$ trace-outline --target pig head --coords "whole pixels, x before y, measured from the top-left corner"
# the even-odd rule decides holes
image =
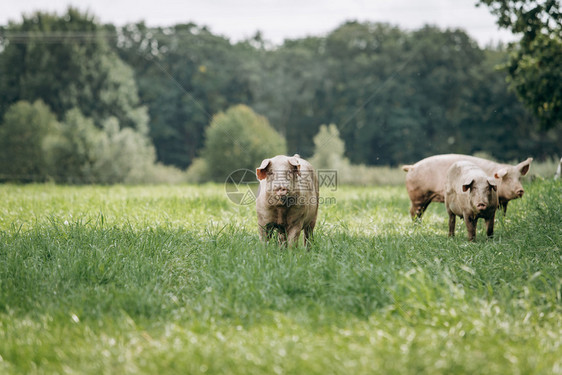
[[[308,245],[312,237],[317,218],[319,191],[317,176],[312,166],[298,155],[290,156],[279,155],[272,158],[265,159],[255,171],[260,184],[256,206],[260,236],[263,241],[269,240],[272,236],[274,231],[278,230],[279,243],[294,245],[298,242],[300,234],[304,229],[304,237],[305,245]]]
[[[498,193],[500,205],[504,210],[505,213],[509,201],[515,199],[520,198],[524,195],[524,190],[520,180],[521,176],[526,175],[529,171],[532,158],[530,158],[514,166],[506,165],[501,165],[499,169],[496,168],[493,173],[493,176],[500,181],[498,189]],[[494,168],[487,168],[491,171]]]
[[[272,206],[289,206],[295,204],[301,191],[297,188],[297,179],[302,176],[301,169],[301,163],[296,156],[290,157],[278,156],[273,158],[263,160],[261,164],[256,170],[258,180],[265,182],[265,188],[263,192],[266,196],[267,203]],[[258,194],[262,194],[262,188],[263,184],[260,183],[260,190]]]

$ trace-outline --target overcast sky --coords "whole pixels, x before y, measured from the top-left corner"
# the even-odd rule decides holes
[[[9,20],[20,21],[22,13],[30,13],[36,10],[63,12],[69,4],[93,14],[103,23],[112,23],[118,26],[143,20],[150,26],[167,26],[179,23],[193,22],[199,25],[207,25],[213,33],[224,35],[234,41],[250,37],[260,30],[266,40],[279,44],[286,38],[297,38],[309,35],[323,35],[347,20],[387,22],[407,30],[417,29],[426,24],[436,25],[442,28],[462,28],[482,46],[492,42],[515,40],[507,30],[499,30],[495,23],[495,18],[491,15],[486,7],[475,7],[476,0],[333,0],[329,1],[311,0],[157,0],[149,1],[125,0],[3,0],[0,13],[0,24],[5,25]]]

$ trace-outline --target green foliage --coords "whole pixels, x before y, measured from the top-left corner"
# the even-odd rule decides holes
[[[141,374],[167,373],[256,374],[288,373],[497,374],[515,373],[560,374],[561,316],[560,226],[562,185],[554,181],[538,180],[526,185],[526,197],[512,202],[507,217],[498,216],[495,239],[468,243],[462,235],[449,240],[444,205],[431,206],[421,226],[411,221],[408,212],[409,201],[403,187],[355,188],[341,186],[332,194],[337,204],[321,205],[315,241],[309,252],[303,247],[289,250],[259,243],[254,206],[235,206],[228,201],[222,185],[188,186],[161,186],[65,187],[49,185],[0,185],[0,317],[1,373],[108,373]]]
[[[510,75],[510,85],[514,88],[518,95],[526,105],[540,120],[541,126],[546,129],[551,128],[562,123],[562,72],[560,68],[562,64],[562,39],[558,36],[550,36],[540,35],[524,46],[516,49],[512,54],[507,69]],[[562,26],[559,31],[562,33]]]
[[[562,43],[561,37],[562,29],[562,12],[559,0],[540,1],[536,0],[480,0],[480,3],[488,6],[493,14],[498,17],[498,25],[511,30],[515,34],[523,34],[519,44],[512,45],[510,59],[506,67],[509,74],[510,84],[524,103],[538,118],[542,127],[546,129],[554,127],[562,122],[562,73],[560,72]]]
[[[0,115],[13,103],[19,100],[43,100],[61,120],[68,111],[76,107],[87,117],[92,118],[98,127],[108,116],[115,116],[123,126],[130,126],[142,132],[147,132],[147,121],[146,108],[139,106],[139,100],[132,70],[121,61],[102,36],[100,27],[92,16],[69,7],[64,15],[36,12],[30,15],[24,15],[21,23],[12,23],[2,30],[3,51],[0,55],[0,90],[3,94],[0,98]]]
[[[206,131],[205,145],[202,152],[202,156],[206,163],[208,175],[212,180],[224,182],[228,175],[238,169],[244,169],[255,170],[264,158],[287,153],[285,139],[271,127],[266,118],[257,114],[250,108],[244,105],[238,105],[230,108],[225,112],[218,113],[214,117]]]
[[[113,117],[107,119],[100,130],[94,124],[93,120],[84,116],[78,109],[71,109],[66,115],[61,125],[61,131],[55,136],[48,137],[45,148],[47,149],[49,176],[57,182],[74,184],[97,183],[105,184],[120,183],[136,183],[181,181],[184,177],[179,177],[178,171],[155,164],[155,151],[148,138],[144,135],[128,127],[121,128],[117,119]],[[165,176],[169,174],[171,180]]]
[[[10,106],[6,112],[0,125],[0,181],[19,181],[24,182],[43,181],[47,178],[48,168],[47,157],[48,153],[46,139],[59,133],[59,126],[54,115],[42,101],[38,100],[32,104],[26,101],[20,101]]]
[[[223,36],[213,35],[208,29],[192,24],[180,24],[163,28],[149,28],[142,22],[119,29],[115,47],[120,56],[135,69],[141,100],[148,105],[150,118],[150,135],[157,149],[158,159],[167,164],[172,164],[182,168],[187,167],[199,153],[204,143],[204,131],[213,114],[226,110],[229,106],[239,103],[249,103],[249,87],[252,75],[260,74],[247,66],[254,66],[253,49],[248,46],[234,47]]]
[[[488,6],[491,12],[498,17],[497,23],[502,27],[510,29],[517,34],[522,32],[524,41],[531,41],[541,34],[547,34],[551,35],[560,31],[560,26],[562,22],[562,14],[559,0],[548,0],[544,1],[534,0],[480,0],[479,2]]]
[[[367,166],[363,164],[351,164],[349,160],[344,156],[345,152],[345,145],[335,124],[330,124],[329,126],[321,125],[318,133],[314,138],[315,151],[313,156],[309,160],[314,167],[318,170],[333,170],[337,171],[337,183],[341,184],[358,185],[403,185],[405,176],[404,173],[400,168],[380,167]]]
[[[186,176],[187,182],[192,183],[201,183],[206,182],[210,180],[209,169],[206,160],[202,158],[195,158],[189,167],[186,171]]]
[[[335,120],[327,116],[330,108],[324,107],[322,97],[329,84],[329,74],[324,56],[319,53],[324,42],[321,38],[310,37],[301,40],[287,41],[284,45],[272,50],[260,50],[252,56],[255,61],[251,67],[254,71],[251,76],[251,106],[260,113],[264,113],[278,131],[286,137],[290,149],[296,151],[304,156],[313,154],[312,138],[317,133],[319,124]]]
[[[130,128],[120,128],[120,124],[116,118],[110,118],[105,121],[98,143],[95,146],[95,160],[92,166],[92,175],[95,180],[100,183],[132,183],[151,182],[147,177],[151,175],[148,173],[154,166],[156,159],[155,150],[147,137],[137,132]]]
[[[84,116],[79,109],[75,108],[67,112],[62,122],[58,123],[46,105],[39,101],[31,104],[22,100],[9,108],[0,127],[0,181],[30,182],[50,179],[60,183],[80,184],[91,183],[126,183],[183,181],[179,171],[155,164],[155,151],[148,137],[128,127],[120,128],[118,120],[113,117],[107,119],[103,125],[103,130],[96,127],[93,120]]]
[[[344,156],[345,150],[345,146],[344,142],[341,138],[337,127],[334,123],[328,126],[324,125],[320,126],[318,134],[313,139],[315,148],[314,151],[314,155],[310,158],[310,162],[318,169],[339,169],[344,168],[349,165],[349,161]]]
[[[369,166],[399,166],[433,154],[453,152],[469,154],[485,152],[501,162],[533,156],[539,161],[559,152],[562,128],[549,125],[559,118],[560,40],[556,33],[559,29],[558,2],[550,1],[535,6],[532,0],[526,0],[517,12],[526,17],[528,25],[523,44],[509,53],[502,47],[481,49],[464,31],[427,26],[415,31],[406,31],[390,25],[370,22],[347,22],[324,36],[289,40],[273,48],[259,35],[236,44],[196,24],[180,24],[167,27],[149,27],[142,22],[119,27],[98,24],[94,17],[71,8],[62,16],[40,12],[24,16],[21,22],[0,28],[0,114],[18,100],[42,98],[61,121],[69,110],[76,108],[100,130],[110,118],[116,118],[120,129],[131,128],[151,138],[159,162],[185,168],[202,155],[205,144],[205,129],[213,115],[242,102],[268,119],[278,133],[285,137],[289,150],[310,159],[314,152],[313,136],[318,133],[320,124],[338,123],[339,138],[348,146],[343,156],[355,165],[364,165],[363,176]],[[199,171],[206,169],[203,158],[191,170],[190,181],[207,179]],[[513,10],[511,1],[501,1],[508,15]],[[496,68],[503,65],[509,68],[509,84],[505,72]],[[526,98],[528,111],[517,99],[517,95]],[[537,127],[540,121],[548,132]],[[103,181],[116,180],[108,175]]]
[[[551,157],[546,159],[542,161],[533,161],[532,166],[528,175],[527,176],[528,179],[541,178],[546,179],[550,179],[554,177],[560,162],[560,157],[556,156]]]
[[[48,152],[48,159],[50,175],[55,181],[65,183],[83,183],[96,182],[95,178],[92,174],[93,165],[96,161],[95,148],[99,141],[101,134],[100,130],[96,128],[93,121],[82,114],[79,109],[75,108],[66,113],[64,120],[61,124],[61,132],[55,136],[51,137],[46,140]]]
[[[508,90],[504,72],[496,69],[498,64],[505,64],[509,56],[502,48],[483,50],[462,30],[443,30],[433,27],[407,32],[386,24],[349,22],[330,32],[327,36],[288,40],[278,48],[268,49],[259,38],[233,44],[201,27],[192,24],[163,28],[150,28],[143,24],[130,25],[116,31],[119,36],[115,47],[120,56],[135,68],[141,98],[150,107],[150,136],[154,139],[159,160],[182,167],[190,164],[203,148],[204,128],[212,115],[236,103],[245,103],[268,118],[276,129],[286,138],[289,149],[309,158],[314,152],[313,138],[320,124],[338,123],[341,139],[349,146],[345,155],[353,164],[396,165],[414,162],[431,154],[453,152],[470,154],[484,150],[500,160],[511,160],[530,155],[541,159],[557,152],[562,130],[543,132],[536,129],[537,122]]]

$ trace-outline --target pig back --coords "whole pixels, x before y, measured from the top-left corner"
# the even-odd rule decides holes
[[[456,161],[464,160],[464,155],[450,154],[442,154],[429,157],[422,160],[411,166],[406,176],[406,184],[408,191],[416,192],[421,195],[430,192],[442,197],[444,196],[447,179],[447,171]]]
[[[444,195],[447,178],[447,173],[450,167],[455,163],[459,161],[465,161],[473,164],[482,169],[488,175],[493,175],[498,169],[511,167],[511,166],[472,156],[457,154],[443,154],[429,157],[422,160],[409,167],[409,170],[406,176],[406,182],[408,190],[431,191],[439,194]]]

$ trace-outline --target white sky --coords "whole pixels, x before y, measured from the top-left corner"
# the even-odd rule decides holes
[[[150,26],[168,26],[178,23],[194,22],[199,25],[206,25],[213,33],[223,35],[234,41],[255,35],[257,30],[261,31],[265,39],[279,44],[286,38],[297,38],[309,35],[323,35],[347,20],[387,22],[406,30],[418,29],[426,24],[436,25],[442,28],[462,28],[483,47],[490,42],[511,41],[516,39],[509,31],[497,29],[494,18],[486,7],[475,7],[476,0],[284,0],[155,0],[151,1],[127,0],[3,0],[0,9],[0,25],[6,25],[9,20],[20,21],[22,13],[28,14],[36,10],[63,12],[70,4],[84,11],[86,10],[95,15],[101,23],[112,23],[118,26],[143,20]]]

